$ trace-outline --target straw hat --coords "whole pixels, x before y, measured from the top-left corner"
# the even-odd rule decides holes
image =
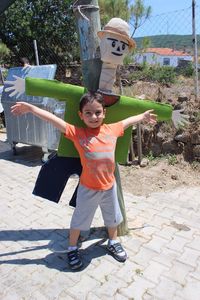
[[[126,39],[129,45],[129,48],[135,48],[136,46],[136,45],[135,41],[131,38],[130,37],[130,29],[128,23],[120,18],[113,18],[105,25],[104,29],[96,33],[101,40],[105,34],[108,33],[114,34],[122,38]]]

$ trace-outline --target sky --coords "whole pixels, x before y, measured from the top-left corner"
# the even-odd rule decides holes
[[[151,6],[152,10],[151,16],[150,20],[145,22],[136,32],[134,36],[135,37],[162,34],[192,34],[192,0],[144,0],[144,6]],[[200,0],[196,0],[196,33],[200,35]]]
[[[145,7],[146,6],[151,6],[152,8],[152,14],[153,16],[159,14],[165,13],[177,10],[179,10],[190,7],[192,4],[192,0],[154,0],[144,0]],[[196,3],[198,2],[200,1],[196,1]]]

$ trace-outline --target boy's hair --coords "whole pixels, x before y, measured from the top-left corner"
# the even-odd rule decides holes
[[[29,64],[29,62],[28,58],[25,57],[21,57],[20,60],[20,65],[23,66],[26,64]]]
[[[105,104],[102,94],[101,94],[97,92],[89,92],[85,94],[81,97],[79,105],[79,107],[80,112],[82,112],[84,107],[87,103],[91,103],[95,101],[96,101],[101,104],[103,108],[105,108]]]

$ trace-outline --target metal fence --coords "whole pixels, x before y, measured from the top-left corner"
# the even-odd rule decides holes
[[[195,58],[196,55],[196,75],[192,88],[199,97],[199,79],[198,72],[200,64],[200,8],[197,4],[195,11],[195,14],[192,6],[181,10],[173,11],[158,15],[153,15],[140,27],[136,31],[133,37],[136,40],[139,52],[144,38],[148,38],[151,43],[151,47],[170,48],[186,51]],[[28,58],[31,64],[57,64],[56,79],[65,82],[76,84],[82,84],[82,77],[80,65],[74,63],[72,64],[67,64],[60,61],[59,56],[55,55],[50,55],[48,47],[44,48],[37,44],[36,41],[30,41],[24,37],[24,42],[23,49],[20,49],[20,57],[15,57],[17,55],[7,62],[5,61],[4,65],[9,67],[18,66],[17,63],[22,56]],[[63,40],[60,40],[60,44],[56,45],[67,50],[69,46],[64,44]],[[52,37],[49,37],[49,44],[52,44]],[[141,149],[138,150],[138,154],[141,159]],[[133,96],[133,88],[132,86],[130,94]],[[138,143],[140,147],[141,148],[141,143]],[[178,87],[180,93],[180,86],[179,88]]]
[[[173,11],[159,15],[151,16],[142,26],[137,29],[133,38],[136,39],[138,46],[138,52],[142,44],[142,40],[146,37],[151,41],[151,47],[172,48],[186,51],[195,58],[196,54],[197,62],[197,69],[200,65],[199,57],[200,55],[200,8],[197,4],[195,11],[195,19],[194,16],[192,6],[181,10]],[[24,36],[24,42],[23,49],[20,49],[20,55],[30,59],[31,64],[44,64],[43,58],[45,57],[45,63],[51,64],[53,63],[58,65],[56,78],[64,82],[72,82],[75,84],[81,84],[81,72],[79,67],[75,64],[68,65],[61,62],[58,55],[50,56],[48,47],[46,47],[41,50],[38,44],[38,53],[36,50],[36,44],[34,41],[30,42]],[[20,58],[15,55],[9,64],[10,60],[3,65],[11,67],[16,66],[16,65]],[[63,40],[60,40],[60,46],[62,46],[67,52],[68,46],[63,44]],[[199,80],[197,80],[195,85],[199,84]],[[52,42],[50,36],[49,45]],[[185,36],[183,41],[182,35]],[[157,36],[156,42],[155,40],[155,36]],[[73,72],[73,76],[71,76]]]

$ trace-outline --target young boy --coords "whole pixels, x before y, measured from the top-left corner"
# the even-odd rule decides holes
[[[42,119],[51,123],[63,133],[67,139],[72,140],[79,153],[83,169],[80,179],[80,185],[78,190],[76,207],[73,214],[70,226],[70,231],[68,253],[68,262],[71,269],[74,270],[80,269],[83,265],[77,245],[78,239],[81,231],[87,231],[90,227],[96,210],[99,204],[103,217],[105,226],[107,227],[109,239],[107,248],[114,258],[121,262],[125,262],[127,255],[121,244],[117,240],[117,227],[122,221],[122,217],[118,201],[114,173],[115,161],[114,161],[117,138],[123,135],[125,129],[134,124],[144,121],[152,124],[156,123],[156,115],[152,113],[152,109],[139,115],[130,117],[119,122],[111,124],[103,124],[106,111],[102,95],[99,93],[89,93],[82,96],[79,107],[79,116],[86,126],[86,128],[80,128],[70,124],[59,118],[51,113],[25,102],[18,102],[11,108],[11,112],[15,115],[19,115],[27,113],[31,113]]]

